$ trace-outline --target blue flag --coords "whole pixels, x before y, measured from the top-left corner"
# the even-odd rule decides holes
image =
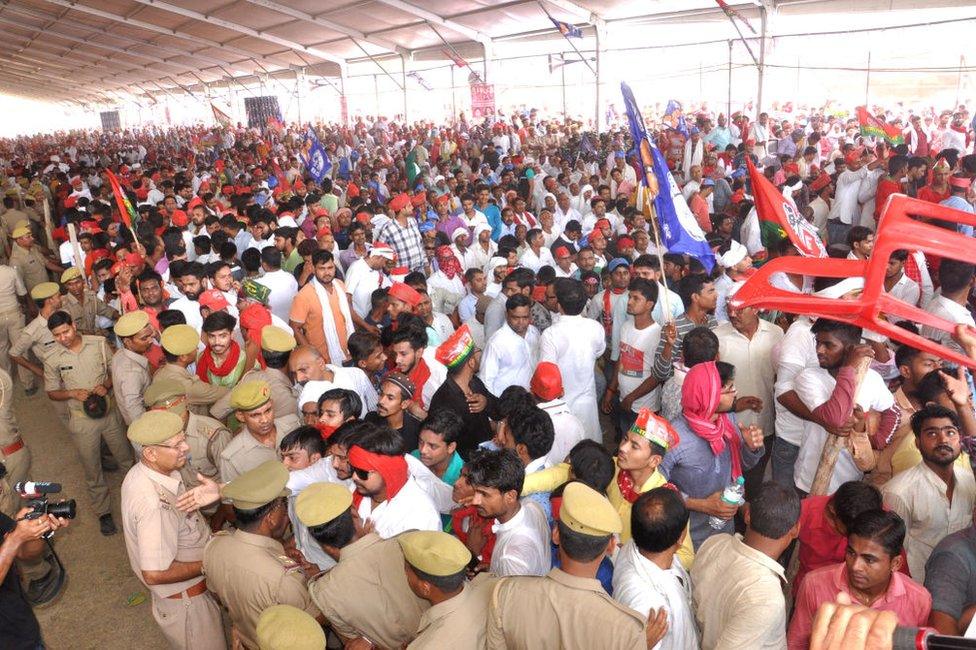
[[[669,252],[687,254],[698,259],[710,273],[716,260],[701,228],[676,184],[663,156],[648,136],[643,120],[630,87],[622,81],[621,90],[631,132],[639,163],[638,174],[645,202],[652,205],[661,229],[662,243]]]
[[[566,38],[582,38],[582,33],[580,29],[574,25],[554,19],[550,17],[550,19],[559,32]]]
[[[306,144],[308,147],[305,155],[303,155],[303,162],[310,175],[315,179],[316,183],[320,183],[333,164],[315,134],[310,127],[306,134]]]
[[[677,100],[669,100],[662,121],[665,124],[670,128],[677,131],[687,138],[689,134],[683,113],[682,105]]]
[[[598,154],[597,150],[593,144],[590,140],[587,134],[583,134],[581,138],[580,145],[580,152],[585,155],[590,156],[594,156]]]

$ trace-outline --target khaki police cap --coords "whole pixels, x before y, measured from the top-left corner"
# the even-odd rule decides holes
[[[256,628],[257,641],[260,650],[323,650],[326,646],[326,638],[322,627],[310,614],[291,605],[281,604],[266,608],[259,617]]]
[[[295,513],[300,521],[307,527],[319,526],[334,520],[351,507],[352,503],[352,493],[344,485],[333,483],[314,483],[300,493],[295,502]]]
[[[64,284],[72,280],[76,279],[81,278],[80,270],[76,267],[70,267],[63,272],[60,278],[61,284]]]
[[[230,399],[230,404],[232,408],[237,410],[248,411],[256,409],[262,406],[271,399],[271,389],[269,383],[263,380],[251,380],[239,384],[232,389]]]
[[[403,552],[405,560],[413,567],[427,574],[435,576],[447,576],[454,575],[465,569],[471,559],[471,553],[459,539],[447,533],[440,531],[414,531],[403,534],[397,538]]]
[[[200,335],[193,327],[185,324],[177,324],[166,328],[161,335],[161,344],[165,351],[173,355],[179,356],[196,351],[200,342]]]
[[[60,288],[58,284],[53,282],[45,282],[37,285],[29,292],[33,300],[43,300],[51,297],[60,292]]]
[[[187,397],[186,388],[176,380],[156,379],[143,394],[143,402],[147,409],[169,411],[181,415],[187,410]]]
[[[221,490],[222,497],[233,502],[234,507],[244,510],[251,510],[259,508],[280,497],[286,497],[291,493],[286,487],[289,476],[289,472],[282,463],[276,460],[269,460],[255,468],[235,478],[224,486]]]
[[[621,532],[622,526],[620,516],[605,496],[586,485],[579,482],[570,482],[564,490],[559,519],[565,525],[572,530],[587,535],[599,537]]]
[[[280,327],[269,325],[261,329],[261,349],[273,352],[289,352],[295,349],[297,342],[293,335]]]
[[[166,411],[147,411],[141,415],[128,426],[127,435],[130,441],[142,445],[153,445],[162,443],[182,432],[184,425],[183,418],[173,413]]]
[[[16,239],[27,236],[31,234],[31,230],[29,226],[26,222],[20,222],[14,229],[12,233],[12,238]]]
[[[135,310],[127,313],[121,316],[115,324],[113,330],[116,335],[120,337],[128,337],[137,334],[150,324],[149,317],[145,311],[141,310]]]

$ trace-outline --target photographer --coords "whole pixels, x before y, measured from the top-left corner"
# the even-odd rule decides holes
[[[69,521],[47,514],[31,520],[23,518],[32,512],[32,508],[23,508],[17,514],[16,521],[0,512],[0,534],[3,538],[0,548],[0,647],[11,650],[35,650],[43,647],[39,625],[30,606],[26,600],[14,560],[35,560],[42,555],[45,545],[42,536],[47,533],[67,526]]]

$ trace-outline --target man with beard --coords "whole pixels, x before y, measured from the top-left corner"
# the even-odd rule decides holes
[[[171,277],[176,283],[183,296],[172,303],[169,308],[181,311],[186,319],[186,323],[198,331],[202,331],[204,319],[200,312],[198,301],[200,294],[207,289],[204,266],[197,262],[175,263],[170,266]]]
[[[347,341],[354,329],[347,289],[341,281],[336,279],[336,267],[332,252],[320,249],[312,255],[314,279],[304,286],[295,297],[289,312],[290,324],[300,345],[312,345],[321,355],[334,365],[342,365],[349,357]]]
[[[141,447],[140,460],[127,474],[121,487],[121,505],[124,537],[132,571],[151,593],[153,614],[164,635],[175,648],[192,648],[220,649],[226,648],[219,606],[209,591],[202,575],[202,553],[211,533],[201,512],[183,513],[175,507],[178,496],[186,490],[179,470],[188,463],[189,447],[183,418],[172,412],[154,410],[141,415],[128,428],[128,439]]]
[[[431,406],[434,395],[446,378],[446,368],[440,363],[428,362],[425,358],[427,339],[426,326],[420,317],[413,315],[403,315],[395,321],[395,329],[392,333],[390,347],[397,371],[408,376],[415,388],[410,409],[412,414],[419,419],[425,418]]]
[[[184,324],[176,324],[164,329],[160,338],[165,363],[153,374],[153,384],[167,380],[175,381],[185,388],[187,395],[187,404],[190,411],[199,415],[208,415],[212,405],[230,390],[224,386],[210,383],[189,372],[188,368],[196,362],[201,337],[191,326]]]
[[[387,426],[372,425],[357,436],[349,450],[348,459],[352,472],[352,479],[355,485],[354,506],[366,530],[375,531],[381,538],[388,539],[408,530],[441,530],[441,519],[433,501],[418,483],[409,475],[407,461],[403,454],[403,443],[398,434]]]
[[[301,425],[297,417],[290,414],[277,419],[271,397],[271,388],[267,382],[262,380],[242,382],[231,391],[231,406],[235,409],[237,418],[243,425],[240,431],[220,454],[219,465],[221,481],[225,483],[253,469],[268,460],[278,460],[277,450],[283,437],[289,432]]]
[[[209,314],[202,323],[203,337],[206,347],[197,361],[196,374],[201,380],[211,384],[232,388],[239,382],[246,369],[246,356],[237,341],[232,338],[236,324],[236,319],[226,312],[218,311]]]
[[[398,372],[390,372],[381,381],[376,410],[367,414],[366,421],[379,425],[386,424],[400,435],[404,451],[409,451],[417,450],[418,445],[421,422],[409,412],[410,401],[415,389],[413,384],[406,375]]]
[[[929,404],[913,414],[911,423],[916,445],[922,456],[921,462],[913,468],[900,473],[883,486],[882,491],[885,506],[902,517],[907,526],[906,548],[911,575],[918,581],[924,581],[926,563],[933,549],[945,536],[966,528],[970,524],[976,492],[976,481],[971,470],[954,463],[960,454],[960,418],[954,411],[937,404]]]

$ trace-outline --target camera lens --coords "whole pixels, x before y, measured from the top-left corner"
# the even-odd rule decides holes
[[[67,519],[74,519],[76,516],[76,502],[73,498],[60,501],[48,503],[47,513],[55,516],[56,517]]]

